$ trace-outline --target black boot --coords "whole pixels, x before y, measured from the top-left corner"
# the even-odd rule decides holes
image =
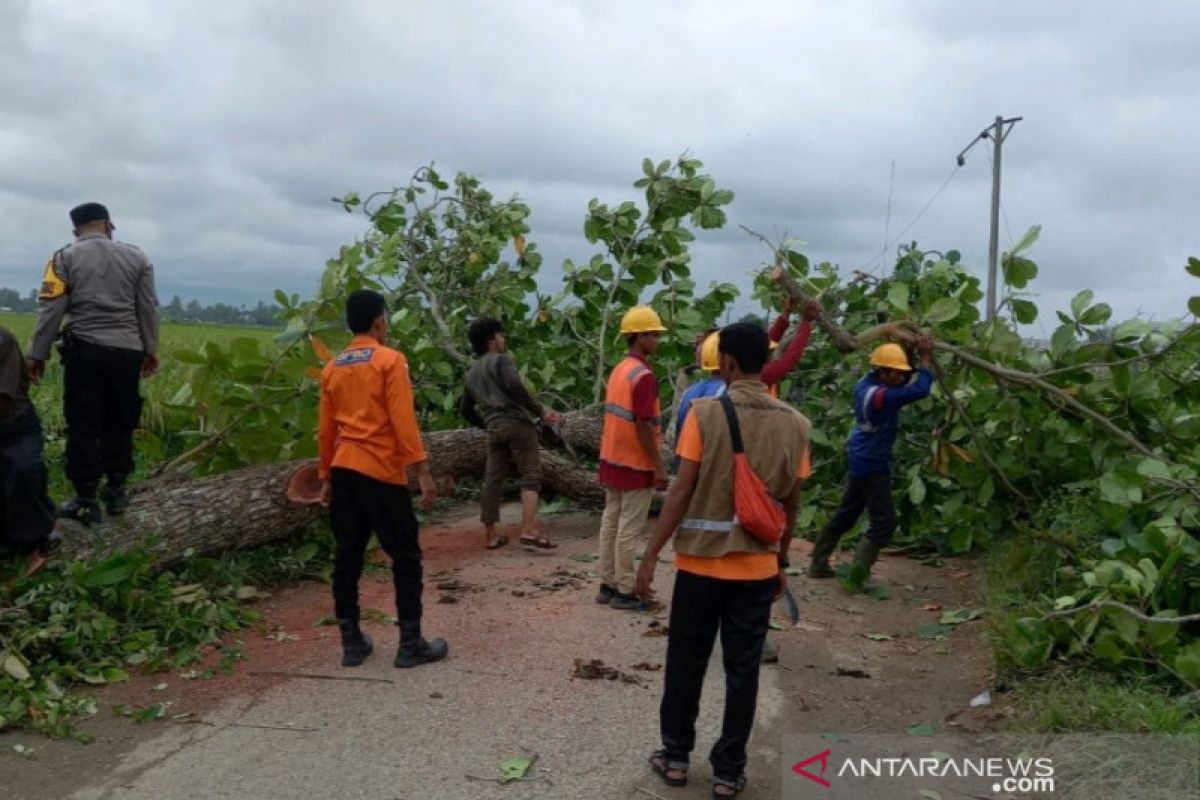
[[[824,528],[818,535],[811,554],[811,562],[807,573],[808,577],[819,579],[834,577],[834,572],[830,566],[829,559],[837,546],[840,537]]]
[[[100,505],[94,497],[78,496],[72,500],[61,505],[58,510],[59,516],[78,521],[86,527],[101,522],[103,518]]]
[[[420,622],[402,622],[400,623],[401,631],[401,640],[399,649],[393,663],[396,668],[409,668],[428,663],[440,661],[446,658],[448,654],[448,645],[444,638],[436,638],[431,642],[421,637]]]
[[[130,502],[126,486],[125,476],[110,476],[107,481],[105,489],[105,510],[109,516],[118,516],[124,513]]]
[[[371,639],[361,631],[357,620],[338,620],[343,650],[342,667],[355,667],[361,665],[366,658],[373,652],[373,645]]]

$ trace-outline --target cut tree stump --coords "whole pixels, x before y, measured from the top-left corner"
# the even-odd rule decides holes
[[[189,550],[200,556],[251,547],[287,538],[321,517],[322,508],[290,503],[284,494],[291,474],[311,460],[259,465],[201,478],[151,480],[136,487],[126,514],[87,529],[66,519],[61,523],[64,539],[61,558],[101,557],[145,544],[162,567],[181,560]],[[423,436],[433,474],[440,484],[466,477],[483,477],[487,454],[487,434],[482,430],[470,428],[429,433]],[[585,507],[596,508],[603,506],[604,492],[591,465],[578,463],[557,452],[543,449],[543,489],[569,498]],[[604,414],[598,407],[564,414],[561,427],[564,438],[581,458],[598,456]],[[416,486],[415,477],[410,474],[410,485]]]

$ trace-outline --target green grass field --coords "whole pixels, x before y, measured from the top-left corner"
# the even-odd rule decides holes
[[[169,440],[164,410],[165,403],[176,394],[187,377],[189,368],[171,357],[178,350],[200,351],[207,342],[214,342],[225,347],[236,338],[250,338],[269,345],[279,330],[259,327],[206,324],[163,323],[160,334],[160,355],[161,365],[159,373],[142,383],[142,394],[145,400],[143,415],[143,429],[138,432],[139,473],[146,466],[156,462],[175,449]],[[70,493],[62,475],[62,452],[65,429],[62,407],[62,370],[56,353],[47,366],[45,378],[30,391],[46,433],[47,460],[50,467],[52,492],[57,499]],[[26,351],[37,319],[33,314],[0,312],[0,326],[11,330]]]

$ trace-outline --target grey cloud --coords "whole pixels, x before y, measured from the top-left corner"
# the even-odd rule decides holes
[[[1012,2],[997,6],[951,2],[768,3],[676,2],[354,3],[335,11],[316,1],[206,5],[180,0],[158,4],[108,3],[104,15],[79,5],[9,1],[0,12],[0,203],[0,283],[34,286],[46,257],[69,234],[65,210],[82,199],[105,199],[113,209],[122,236],[145,247],[158,265],[163,291],[250,302],[277,287],[308,293],[328,257],[363,228],[328,201],[330,195],[398,186],[422,163],[479,174],[499,196],[518,191],[533,209],[534,236],[547,257],[542,286],[555,287],[561,259],[586,260],[594,251],[580,230],[587,201],[632,199],[642,157],[670,158],[689,148],[721,184],[737,192],[727,230],[702,233],[694,254],[696,279],[740,282],[766,252],[735,225],[804,238],[811,256],[853,268],[869,262],[917,213],[952,171],[954,154],[998,112],[1025,115],[1005,150],[1004,204],[1013,238],[1035,221],[1046,226],[1035,254],[1044,272],[1034,287],[1048,303],[1063,305],[1076,288],[1091,286],[1122,313],[1179,314],[1192,285],[1179,266],[1196,245],[1200,159],[1192,143],[1200,81],[1192,40],[1200,10],[1183,0],[1152,5]],[[930,247],[957,247],[976,270],[985,264],[989,169],[984,141],[906,238]],[[890,222],[886,211],[892,160],[896,168]]]

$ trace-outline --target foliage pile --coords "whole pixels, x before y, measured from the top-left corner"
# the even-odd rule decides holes
[[[8,560],[0,572],[0,728],[23,727],[58,737],[79,734],[72,729],[73,720],[96,712],[95,700],[76,691],[78,685],[98,685],[129,680],[131,670],[173,670],[200,660],[223,635],[255,621],[257,616],[243,604],[259,595],[256,587],[304,577],[323,577],[329,566],[330,536],[317,532],[284,546],[228,554],[220,559],[191,557],[176,569],[160,573],[153,569],[153,556],[147,552],[120,553],[97,563],[56,563],[31,578],[21,578],[21,560]]]

